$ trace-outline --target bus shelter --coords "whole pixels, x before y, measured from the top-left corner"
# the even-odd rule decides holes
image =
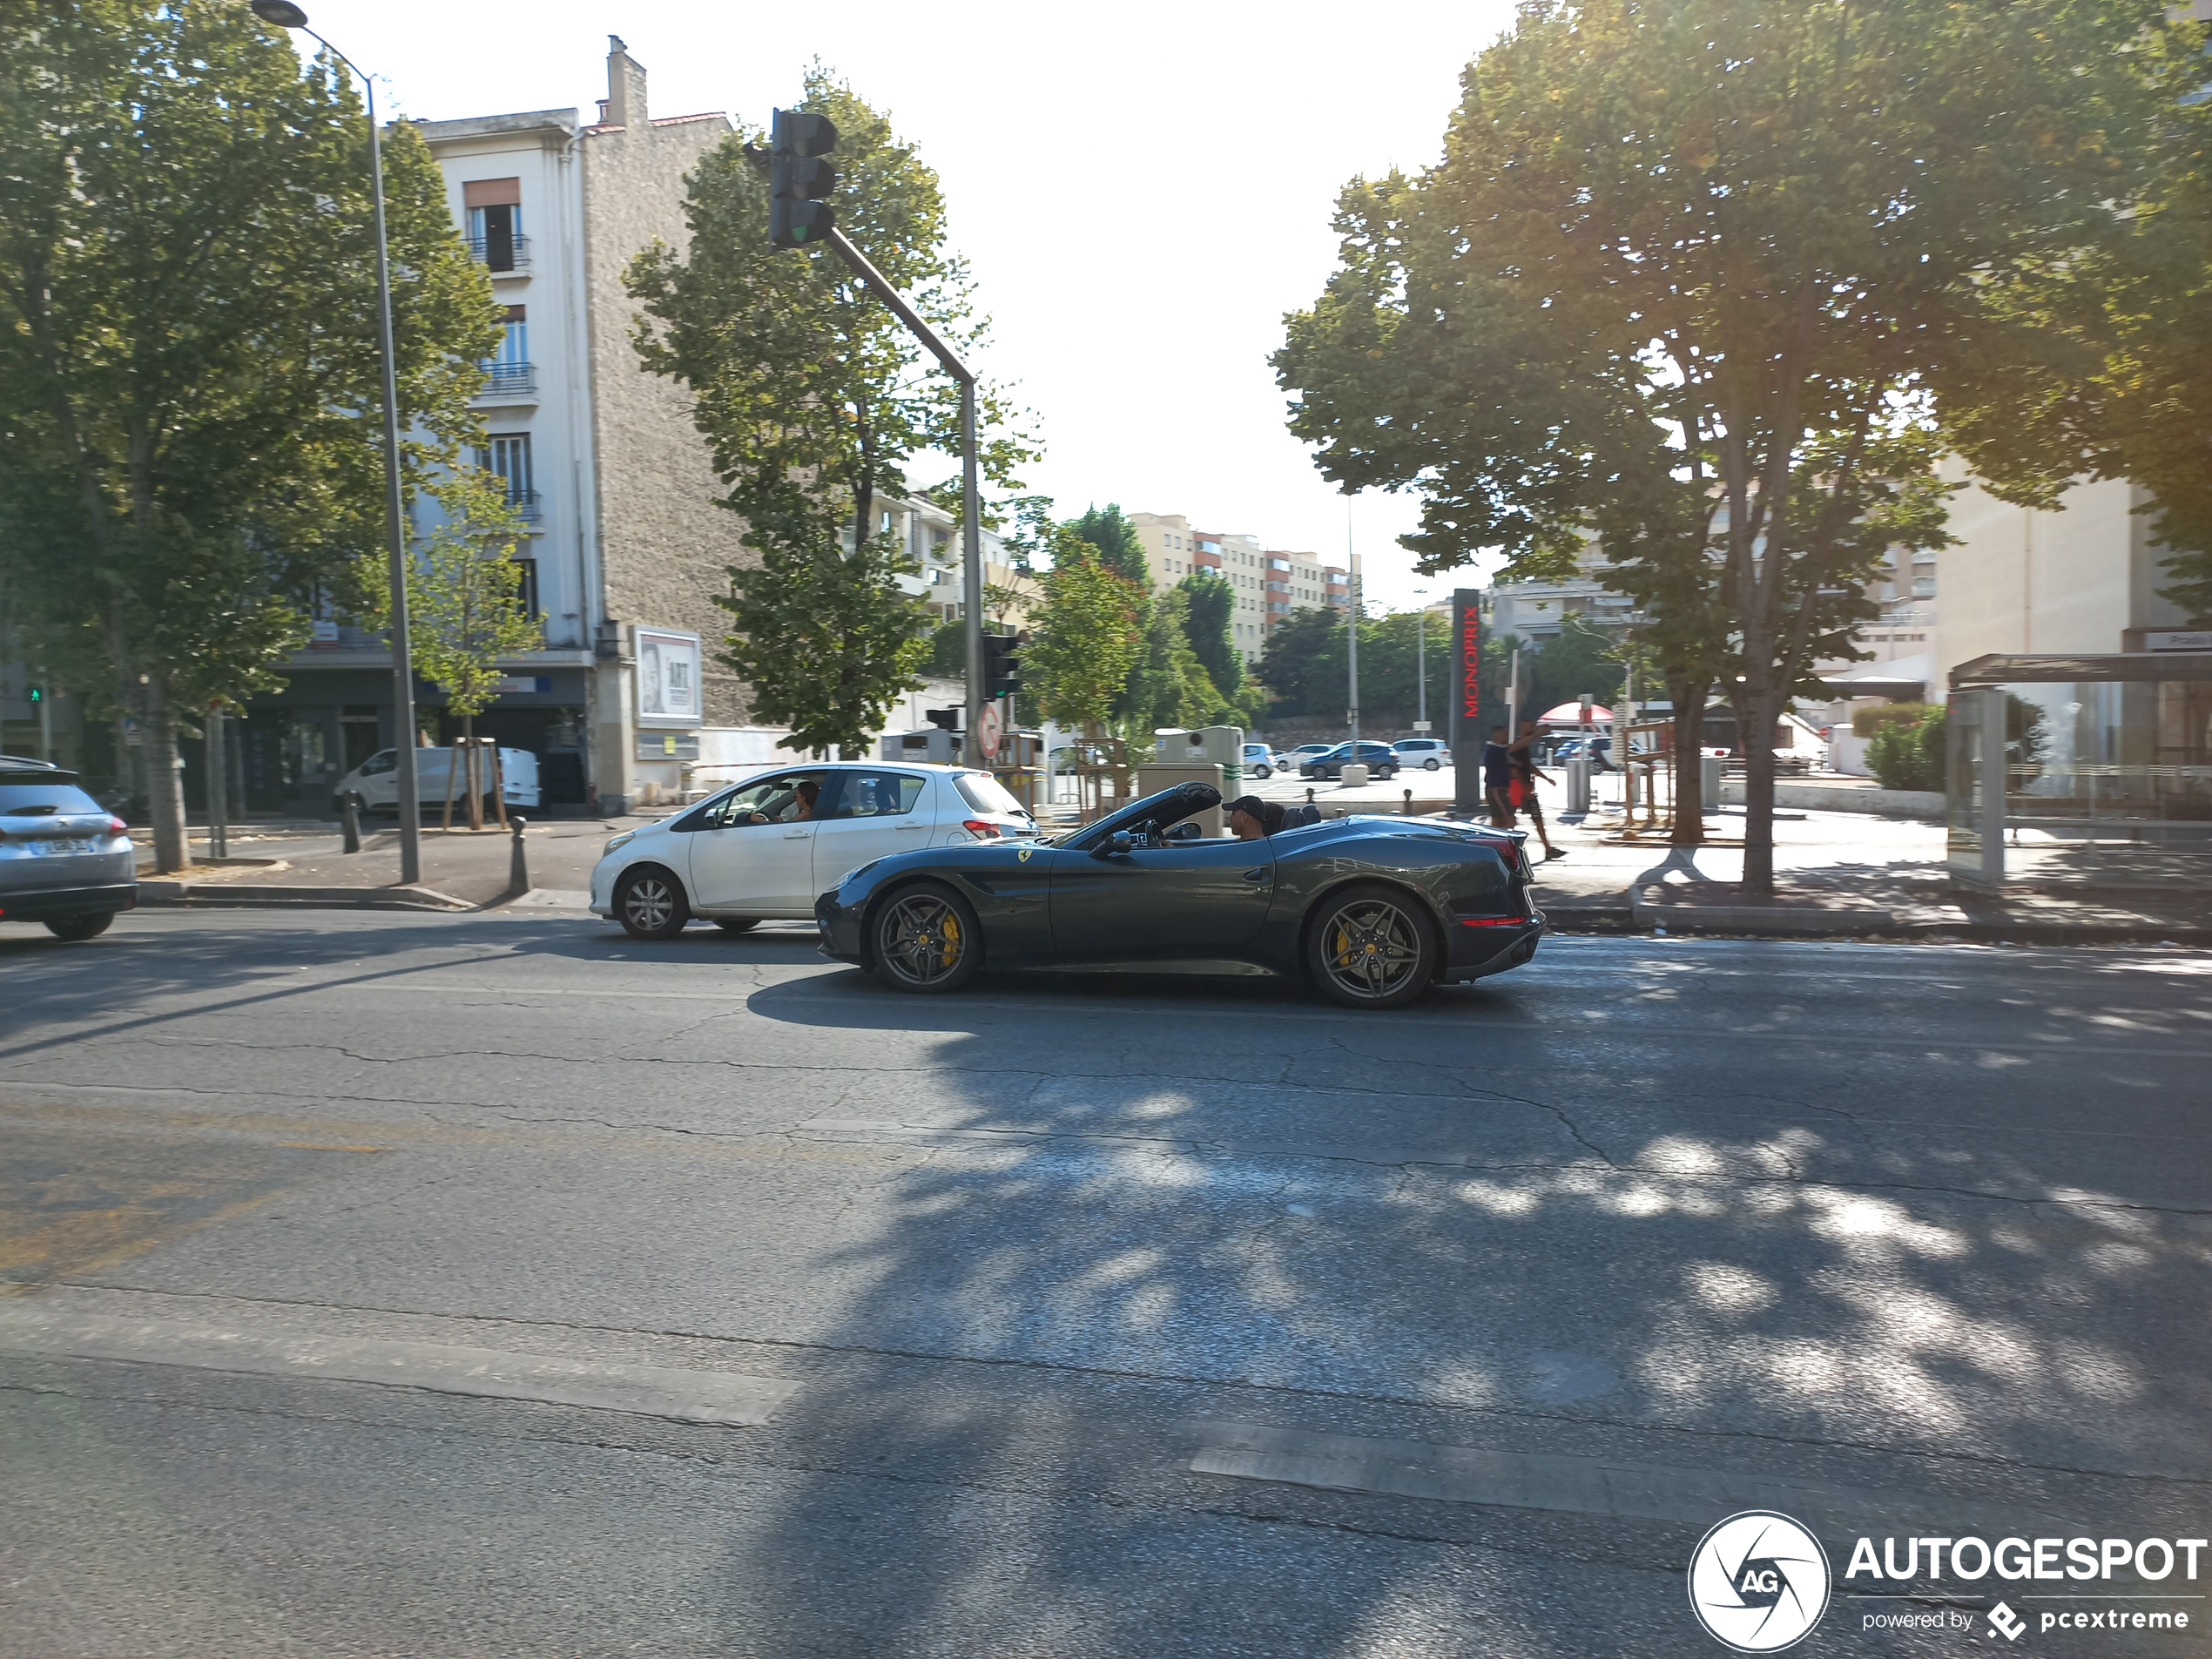
[[[2157,886],[2212,889],[2212,653],[2176,652],[2084,656],[1984,656],[1952,671],[1946,728],[1948,863],[1954,880],[1989,890],[2007,883],[2047,887]]]

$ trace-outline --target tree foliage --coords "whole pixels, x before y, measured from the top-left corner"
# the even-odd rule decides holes
[[[1134,583],[1103,563],[1092,545],[1062,526],[1053,536],[1053,568],[1041,578],[1045,597],[1033,621],[1031,642],[1023,655],[1023,678],[1046,718],[1091,737],[1102,736],[1144,651],[1145,595]]]
[[[759,131],[735,132],[690,175],[685,212],[691,239],[683,254],[658,243],[633,260],[626,281],[644,308],[633,337],[644,365],[691,388],[696,420],[759,564],[731,568],[732,592],[719,598],[738,627],[723,659],[753,685],[756,710],[794,727],[783,745],[801,750],[858,746],[914,678],[928,652],[925,621],[897,583],[914,562],[882,533],[877,497],[907,493],[906,463],[917,451],[960,449],[958,387],[828,246],[778,251],[769,241],[767,179],[749,152]],[[955,351],[972,352],[987,338],[965,263],[949,251],[938,177],[851,88],[818,64],[808,71],[801,109],[827,116],[836,126],[840,226]],[[997,389],[978,387],[981,470],[1002,487],[1032,452]]]
[[[1176,590],[1182,597],[1184,632],[1213,683],[1226,698],[1235,698],[1242,690],[1246,677],[1243,658],[1232,641],[1235,588],[1217,572],[1199,570],[1184,577]]]
[[[368,127],[349,75],[329,59],[302,67],[288,39],[227,0],[0,0],[0,559],[45,649],[139,722],[147,739],[157,864],[170,870],[185,861],[182,798],[173,762],[178,726],[192,709],[273,686],[273,665],[303,639],[314,601],[373,611],[385,527]],[[413,482],[449,462],[475,428],[469,406],[498,333],[489,287],[453,229],[438,169],[411,127],[390,132],[384,156],[405,462]]]
[[[1150,591],[1149,562],[1134,526],[1126,518],[1116,502],[1102,509],[1091,504],[1070,526],[1075,535],[1097,550],[1097,557],[1103,565]]]
[[[1715,680],[1733,691],[1743,731],[1765,731],[1817,657],[1846,656],[1881,554],[1945,540],[1934,458],[1952,445],[2013,499],[2047,499],[2090,456],[2080,421],[2014,421],[2006,402],[2053,359],[2051,341],[2015,293],[2078,292],[2159,180],[2175,91],[2131,61],[2149,40],[2184,48],[2202,36],[2153,0],[1892,0],[1878,8],[1838,0],[1530,0],[1511,31],[1473,64],[1437,169],[1352,183],[1339,206],[1343,261],[1313,309],[1292,316],[1278,375],[1298,396],[1291,424],[1343,487],[1419,488],[1424,496],[1419,563],[1433,573],[1502,547],[1509,576],[1558,574],[1594,535],[1622,587],[1654,615],[1689,707]],[[1746,886],[1772,885],[1772,756],[1759,744],[1748,752]]]

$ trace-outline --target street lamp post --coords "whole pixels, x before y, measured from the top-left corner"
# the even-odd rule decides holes
[[[273,25],[307,33],[360,79],[364,86],[372,155],[374,234],[382,375],[391,651],[395,705],[395,745],[401,758],[397,774],[401,881],[411,884],[421,880],[421,819],[416,761],[416,734],[406,582],[408,557],[400,454],[399,417],[381,145],[372,78],[308,25],[307,12],[289,0],[249,0],[254,15]]]

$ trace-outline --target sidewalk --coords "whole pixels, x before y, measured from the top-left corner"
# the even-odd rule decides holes
[[[1539,903],[1554,931],[1717,934],[1760,937],[1949,938],[2018,943],[2212,943],[2212,894],[2148,888],[1973,894],[1950,885],[1941,825],[1854,813],[1784,813],[1776,820],[1777,894],[1766,899],[1740,894],[1742,813],[1724,807],[1706,820],[1710,837],[1737,843],[1676,850],[1658,838],[1633,842],[1621,836],[1617,813],[1571,826],[1558,822],[1559,791],[1547,787],[1543,797],[1561,859],[1546,861],[1532,836]],[[140,884],[143,905],[367,907],[455,911],[507,905],[518,911],[581,914],[590,872],[609,837],[651,817],[558,820],[530,825],[525,837],[530,892],[509,894],[510,837],[503,832],[422,832],[423,881],[411,887],[398,884],[396,831],[365,836],[361,853],[344,855],[325,837],[233,844],[233,861]],[[1318,786],[1314,800],[1330,813],[1402,813],[1410,780],[1415,813],[1449,808],[1449,772],[1352,790]],[[1305,786],[1271,780],[1259,792],[1286,801],[1305,799]],[[252,860],[265,848],[273,862]]]
[[[142,879],[141,904],[234,907],[272,905],[454,911],[486,907],[509,900],[512,836],[495,826],[477,833],[426,826],[421,835],[422,880],[411,887],[398,882],[399,835],[395,828],[363,835],[361,853],[345,855],[333,837],[301,838],[293,848],[275,839],[247,842],[233,838],[231,860],[217,865],[199,864],[178,877]],[[582,909],[581,897],[608,838],[654,819],[634,816],[597,819],[555,819],[529,824],[524,838],[532,908]]]
[[[1980,894],[1952,886],[1946,860],[1946,833],[1940,822],[1852,811],[1781,809],[1775,822],[1777,893],[1770,898],[1741,894],[1743,810],[1725,806],[1705,819],[1711,846],[1677,850],[1659,835],[1624,839],[1618,810],[1595,814],[1578,826],[1561,823],[1564,789],[1551,784],[1540,792],[1554,844],[1567,856],[1548,862],[1533,833],[1529,850],[1538,874],[1537,899],[1553,928],[1561,932],[1687,933],[1782,937],[1954,938],[2019,943],[2174,942],[2212,944],[2212,894],[2148,887]],[[1325,814],[1404,812],[1409,786],[1413,813],[1445,812],[1452,806],[1453,772],[1413,774],[1354,789],[1271,779],[1258,792],[1288,802],[1305,800],[1308,787]]]

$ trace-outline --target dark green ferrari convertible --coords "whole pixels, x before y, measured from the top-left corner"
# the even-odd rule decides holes
[[[1355,816],[1293,826],[1251,841],[1201,835],[1193,818],[1221,802],[1211,786],[1189,782],[1147,798],[1054,841],[988,841],[897,853],[856,868],[815,903],[827,957],[860,965],[904,991],[954,991],[985,968],[1073,967],[1170,960],[1241,962],[1308,979],[1339,1003],[1365,1009],[1400,1008],[1438,983],[1473,980],[1516,967],[1534,956],[1543,927],[1520,835],[1440,818]]]

